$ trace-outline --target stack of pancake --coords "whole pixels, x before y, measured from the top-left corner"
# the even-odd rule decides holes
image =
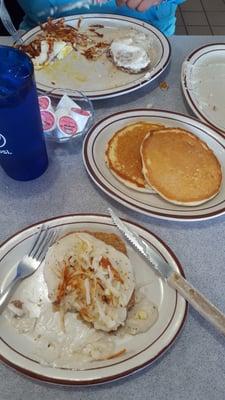
[[[181,128],[169,128],[162,125],[140,121],[126,126],[114,134],[108,142],[105,154],[106,163],[111,172],[122,182],[129,187],[143,192],[152,189],[166,200],[172,203],[188,206],[195,206],[205,202],[217,195],[220,190],[222,181],[222,176],[221,165],[212,150],[208,147],[206,143],[193,134]]]

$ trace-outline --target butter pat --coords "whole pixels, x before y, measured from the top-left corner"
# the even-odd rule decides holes
[[[90,112],[82,109],[77,103],[68,96],[64,95],[61,99],[57,106],[56,113],[57,117],[64,115],[68,115],[69,116],[76,122],[77,126],[77,132],[82,132],[84,129],[90,116]]]
[[[56,110],[61,109],[59,108],[63,108],[65,109],[69,112],[72,107],[75,107],[80,108],[78,104],[74,101],[67,95],[63,95],[58,104]]]
[[[77,123],[78,127],[78,132],[82,132],[84,129],[90,116],[90,112],[86,110],[81,109],[81,108],[74,107],[70,109],[70,114],[74,119]]]

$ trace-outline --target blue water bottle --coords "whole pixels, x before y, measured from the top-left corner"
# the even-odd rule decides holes
[[[0,165],[9,176],[17,180],[25,181],[39,177],[46,169],[48,165],[48,160],[42,125],[34,77],[34,71],[32,62],[26,54],[15,48],[6,46],[0,46]]]

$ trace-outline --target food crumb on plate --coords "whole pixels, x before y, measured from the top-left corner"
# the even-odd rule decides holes
[[[169,86],[167,82],[165,81],[164,81],[160,83],[159,86],[161,90],[168,90],[169,88]]]

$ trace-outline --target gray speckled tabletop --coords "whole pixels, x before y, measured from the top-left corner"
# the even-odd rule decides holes
[[[49,217],[71,213],[84,212],[105,213],[109,204],[113,205],[118,214],[141,224],[163,239],[173,250],[183,266],[188,279],[225,312],[225,248],[224,235],[225,217],[220,217],[210,221],[190,223],[168,222],[140,215],[121,206],[101,193],[88,178],[81,158],[81,146],[76,147],[68,146],[49,146],[50,165],[46,173],[36,180],[25,183],[13,181],[0,171],[1,188],[0,195],[0,241],[4,241],[8,237],[28,225]],[[87,400],[131,399],[142,400],[148,399],[173,400],[221,400],[225,398],[225,338],[217,332],[191,308],[184,329],[172,347],[158,360],[143,371],[115,383],[97,387],[65,389],[60,387],[34,382],[18,374],[4,365],[0,365],[0,400],[29,400],[49,399],[66,400],[78,399]],[[156,87],[151,93],[147,90],[95,104],[97,120],[119,110],[141,107],[154,107],[188,114],[180,88],[180,73],[182,60],[194,49],[208,43],[224,41],[224,37],[190,36],[175,36],[171,38],[172,50],[172,59],[171,68],[166,80],[169,85],[169,91],[163,91]],[[1,43],[7,43],[7,39],[0,38]]]

